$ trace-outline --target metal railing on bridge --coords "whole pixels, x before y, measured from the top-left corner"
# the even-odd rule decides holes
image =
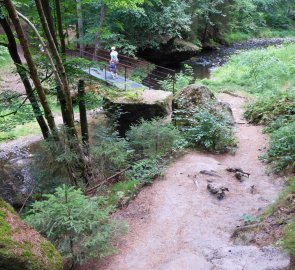
[[[146,61],[141,60],[133,58],[120,54],[118,58],[119,58],[119,62],[117,64],[117,69],[120,76],[124,79],[126,88],[127,81],[132,81],[141,84],[149,89],[157,90],[161,90],[161,82],[168,79],[172,81],[173,94],[175,89],[175,79],[176,71],[168,68],[153,64]],[[77,49],[75,50],[67,50],[66,53],[68,56],[75,57],[80,57],[94,62],[104,72],[104,80],[108,83],[107,73],[110,57],[110,53],[99,48],[95,56],[93,49],[84,50],[82,51]],[[89,67],[89,75],[91,75],[91,67]]]

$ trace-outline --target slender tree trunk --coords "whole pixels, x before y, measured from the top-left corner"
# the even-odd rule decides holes
[[[77,36],[80,41],[79,42],[80,56],[82,56],[85,47],[83,43],[84,36],[83,21],[82,7],[81,0],[76,0],[77,18],[78,18],[77,22],[78,28],[78,34]]]
[[[106,12],[106,7],[103,1],[104,0],[101,0],[101,6],[99,22],[98,29],[95,36],[95,49],[94,56],[98,55],[97,54],[97,52],[100,47],[101,36],[103,27],[105,22]]]
[[[56,33],[54,25],[54,21],[52,15],[50,4],[50,1],[48,0],[41,0],[41,2],[43,9],[48,25],[51,35],[54,41],[56,47],[58,48],[58,43],[56,35]]]
[[[89,143],[88,125],[87,120],[87,113],[85,103],[85,84],[84,80],[79,80],[78,87],[78,94],[79,106],[80,118],[81,132],[83,145],[84,145],[87,150]]]
[[[61,47],[61,52],[64,54],[66,52],[65,37],[63,30],[62,17],[61,13],[60,0],[55,0],[56,11],[57,19],[57,23],[59,36]]]
[[[290,257],[289,270],[295,270],[295,254],[290,254]]]
[[[6,18],[2,15],[1,8],[0,11],[0,23],[2,26],[4,30],[8,40],[8,48],[10,55],[16,66],[17,71],[22,81],[26,91],[26,93],[30,102],[32,106],[35,117],[39,125],[43,135],[44,139],[48,139],[50,135],[50,132],[46,122],[43,116],[37,100],[26,72],[23,66],[23,64],[20,57],[18,53],[17,46],[13,33],[9,23]]]
[[[23,30],[18,16],[14,5],[12,0],[5,0],[4,3],[7,10],[15,28],[18,38],[23,50],[24,54],[30,73],[31,78],[34,84],[36,89],[42,106],[44,110],[44,113],[51,131],[57,137],[56,132],[57,130],[53,115],[50,108],[44,91],[40,80],[38,76],[37,70],[32,58],[29,48],[28,41],[25,35]]]
[[[41,0],[35,0],[38,11],[45,34],[48,41],[49,47],[56,62],[56,66],[61,79],[61,85],[59,85],[60,89],[60,95],[64,95],[65,103],[63,109],[62,107],[62,112],[65,126],[68,128],[68,133],[72,136],[77,137],[77,133],[74,124],[73,110],[72,106],[72,102],[69,84],[67,78],[63,63],[53,39],[42,7]]]
[[[35,0],[35,1],[44,31],[51,51],[56,62],[56,66],[60,76],[62,84],[59,85],[60,89],[59,95],[62,95],[62,101],[64,98],[65,104],[61,104],[61,109],[65,126],[66,126],[66,132],[68,136],[68,140],[71,148],[79,157],[79,162],[73,166],[79,173],[80,176],[84,181],[87,186],[89,184],[87,168],[87,161],[78,141],[78,137],[76,129],[74,123],[74,117],[73,112],[72,101],[69,84],[67,78],[63,63],[50,32],[46,18],[41,5],[41,0]]]

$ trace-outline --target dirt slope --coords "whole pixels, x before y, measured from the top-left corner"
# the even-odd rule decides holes
[[[236,132],[239,142],[239,147],[235,155],[214,155],[195,152],[191,152],[185,155],[167,169],[163,179],[155,182],[153,186],[144,189],[130,205],[116,214],[118,218],[127,220],[130,226],[130,230],[127,236],[123,239],[118,247],[118,254],[108,258],[104,261],[83,267],[83,269],[126,270],[188,270],[192,269],[197,270],[271,270],[286,269],[289,259],[287,255],[271,247],[260,248],[253,246],[235,246],[231,241],[230,237],[236,226],[241,224],[241,216],[246,213],[253,215],[258,213],[275,199],[280,189],[280,179],[265,174],[265,166],[257,159],[267,142],[261,127],[244,124],[236,124]],[[208,179],[221,183],[230,190],[225,199],[220,201],[208,193],[206,188]],[[220,99],[229,102],[233,110],[236,122],[245,123],[242,117],[243,98],[221,94]],[[225,170],[229,167],[237,166],[251,174],[250,179],[242,183],[236,180],[232,174]],[[209,176],[200,173],[201,170],[215,170],[220,177]],[[251,191],[251,185],[255,185],[254,195]]]

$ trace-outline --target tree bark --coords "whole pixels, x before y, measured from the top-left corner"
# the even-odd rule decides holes
[[[61,109],[64,123],[68,130],[68,134],[72,137],[77,137],[77,133],[74,125],[74,121],[72,103],[69,84],[67,78],[63,63],[53,39],[47,22],[45,14],[42,7],[41,0],[35,0],[36,5],[45,34],[48,41],[49,47],[55,60],[57,69],[61,79],[61,85],[59,85],[61,91],[59,93],[61,98],[65,100],[65,104],[61,104],[63,105]],[[65,95],[63,97],[60,95]]]
[[[8,40],[8,49],[11,57],[15,64],[18,73],[21,79],[26,91],[26,93],[30,102],[32,106],[35,117],[39,125],[43,135],[44,139],[48,139],[50,135],[50,132],[46,122],[43,116],[36,97],[34,93],[30,82],[20,57],[18,53],[16,41],[14,37],[13,32],[8,21],[7,20],[2,14],[1,9],[0,10],[0,23],[3,28]]]
[[[79,44],[80,54],[81,57],[82,55],[85,47],[83,43],[84,35],[83,22],[83,18],[82,9],[81,0],[76,0],[77,18],[78,18],[77,22],[78,28],[78,39],[80,40],[78,44]]]
[[[295,270],[295,254],[290,254],[290,257],[289,270]]]
[[[49,0],[41,0],[41,2],[46,19],[47,20],[49,29],[55,44],[58,49],[58,43],[56,35],[55,27],[54,26],[54,22],[51,11],[50,2]]]
[[[63,63],[50,32],[46,18],[46,17],[42,8],[41,0],[35,0],[36,5],[44,32],[48,41],[49,47],[55,60],[57,69],[59,73],[61,80],[62,84],[59,85],[60,89],[59,93],[61,104],[61,108],[64,124],[66,128],[66,133],[68,137],[68,143],[71,149],[74,153],[78,155],[78,162],[73,167],[78,171],[80,178],[84,180],[84,182],[88,187],[89,183],[89,179],[87,169],[87,162],[84,154],[82,149],[79,144],[77,132],[74,123],[74,117],[73,112],[72,101],[69,84],[67,78]]]
[[[79,106],[80,118],[81,132],[83,145],[84,145],[87,150],[89,143],[89,141],[88,124],[87,121],[87,113],[85,103],[85,84],[84,80],[79,80],[78,87],[78,94]]]
[[[61,47],[61,52],[64,54],[66,51],[65,36],[63,30],[62,17],[61,13],[60,0],[55,0],[56,11],[57,19],[57,23],[59,36]]]
[[[106,6],[103,1],[104,0],[101,0],[101,6],[99,22],[98,29],[95,36],[95,49],[94,56],[98,55],[97,54],[97,52],[100,47],[101,35],[103,27],[105,22],[106,12]]]
[[[23,30],[18,16],[14,5],[12,0],[4,0],[4,4],[7,10],[15,28],[18,38],[23,50],[25,59],[26,59],[27,63],[30,73],[31,78],[34,84],[36,89],[42,106],[44,110],[45,117],[47,120],[50,129],[53,135],[56,136],[56,132],[57,130],[53,115],[50,108],[43,88],[40,80],[38,76],[37,70],[32,58],[29,48],[28,41],[25,35]]]

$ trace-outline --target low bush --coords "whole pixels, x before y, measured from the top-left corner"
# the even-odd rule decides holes
[[[294,173],[295,169],[295,131],[294,133],[295,127],[295,121],[289,124],[280,128],[272,133],[269,147],[266,154],[261,157],[264,160],[271,163],[275,171],[277,172],[282,170],[289,166]]]
[[[0,132],[9,132],[13,130],[16,126],[25,124],[34,120],[34,116],[31,105],[28,103],[24,103],[26,104],[22,105],[23,100],[17,97],[17,94],[9,91],[5,91],[5,92],[0,93],[0,112],[1,110],[0,116],[1,114],[0,121]],[[3,116],[6,115],[8,116]]]
[[[104,179],[105,178],[113,174],[117,171],[128,166],[131,157],[133,152],[130,148],[128,142],[124,139],[119,137],[117,133],[112,131],[111,129],[104,128],[100,128],[96,133],[95,145],[91,147],[91,153],[93,162],[92,166],[98,173],[98,175],[102,175]]]
[[[182,89],[192,83],[193,79],[193,70],[191,66],[187,65],[185,65],[185,70],[184,72],[180,72],[175,75],[175,79],[174,79],[170,76],[165,80],[159,82],[162,90],[167,91],[174,92],[174,94],[176,94]],[[174,84],[174,88],[173,90],[173,86]]]
[[[282,126],[285,122],[289,122],[288,119],[292,121],[292,115],[295,116],[295,91],[279,91],[268,95],[263,95],[259,96],[255,102],[247,104],[246,109],[244,114],[246,119],[251,123],[268,125],[272,125],[272,122],[277,121],[276,127],[280,121]]]
[[[211,151],[220,152],[225,152],[229,150],[236,145],[232,126],[230,125],[222,115],[215,115],[211,112],[205,109],[196,112],[182,121],[176,114],[177,121],[183,124],[178,125],[180,129],[184,135],[185,139],[189,142],[191,146]]]
[[[125,230],[123,224],[119,224],[110,218],[109,215],[113,208],[107,207],[105,198],[97,196],[92,198],[85,196],[81,190],[68,187],[64,185],[55,190],[54,194],[43,195],[44,200],[33,203],[31,210],[26,215],[25,220],[29,225],[36,229],[52,241],[64,257],[72,262],[72,265],[81,264],[92,258],[100,258],[112,254],[116,249],[111,245],[111,241],[116,234],[120,234]]]
[[[138,181],[143,185],[151,184],[155,178],[161,174],[163,167],[162,163],[162,159],[158,157],[153,157],[155,158],[151,158],[143,159],[134,163],[131,170],[126,174],[126,178],[129,179],[137,180]]]
[[[132,126],[130,130],[127,133],[127,138],[131,146],[134,150],[137,157],[143,158],[159,156],[163,156],[174,150],[181,148],[181,144],[178,142],[183,142],[183,139],[178,130],[171,124],[164,123],[164,120],[155,119],[151,121],[142,120],[138,125]]]

